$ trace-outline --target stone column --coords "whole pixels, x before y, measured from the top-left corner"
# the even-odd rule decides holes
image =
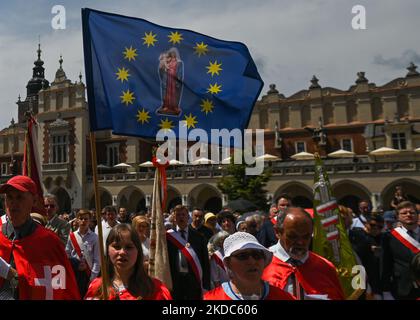
[[[346,102],[344,101],[335,101],[333,102],[334,114],[334,119],[336,124],[344,124],[348,123],[346,109]]]
[[[371,122],[372,120],[371,100],[368,98],[361,98],[357,100],[356,99],[358,114],[358,120],[361,122]]]
[[[413,93],[408,95],[409,103],[409,116],[412,118],[420,118],[420,94],[418,93]]]
[[[310,105],[311,109],[311,122],[312,126],[317,127],[319,126],[319,118],[322,117],[323,119],[322,104],[320,103],[313,103]]]
[[[289,121],[290,125],[288,125],[292,128],[301,128],[302,126],[301,110],[301,106],[299,105],[291,105],[289,111]]]
[[[382,96],[384,114],[384,118],[390,120],[391,122],[394,118],[397,111],[397,100],[396,96],[384,96],[383,98]]]

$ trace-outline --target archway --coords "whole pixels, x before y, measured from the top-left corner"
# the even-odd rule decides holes
[[[129,203],[127,207],[128,212],[136,212],[145,211],[146,209],[146,205],[144,193],[139,190],[134,190],[130,195],[129,199]]]
[[[313,208],[313,194],[311,189],[306,185],[300,182],[292,181],[278,188],[274,195],[273,199],[276,204],[281,194],[287,194],[291,199],[293,205],[305,208]]]
[[[99,190],[100,204],[101,208],[100,209],[104,208],[105,206],[112,205],[112,196],[107,190],[100,188]],[[95,209],[96,206],[95,201],[95,196],[93,193],[92,195],[89,202],[89,208],[91,209]]]
[[[59,209],[59,213],[63,213],[65,212],[70,214],[71,212],[72,206],[70,197],[68,193],[64,188],[60,187],[51,192],[57,197],[57,198]]]
[[[176,205],[181,204],[182,204],[182,200],[180,192],[178,190],[171,186],[168,186],[167,192],[166,211],[168,211],[176,206]]]
[[[419,193],[420,187],[420,182],[412,179],[405,178],[399,179],[392,182],[385,187],[381,193],[382,197],[382,203],[385,210],[391,210],[390,204],[394,195],[396,186],[402,186],[403,190],[403,193],[407,195],[409,201],[411,201],[414,203],[420,203],[420,197]]]
[[[361,200],[366,200],[370,201],[371,197],[370,191],[364,186],[357,182],[350,180],[343,180],[336,183],[332,186],[332,191],[334,196],[337,200],[338,203],[351,208],[354,212],[358,212],[358,202]]]
[[[117,200],[118,207],[125,207],[128,213],[137,212],[141,211],[146,209],[145,202],[145,196],[143,192],[139,188],[132,186],[128,186],[120,191],[118,195]]]
[[[206,211],[215,212],[219,212],[222,208],[222,196],[219,190],[212,186],[208,184],[201,184],[192,189],[189,194],[190,203],[191,207],[198,207]]]

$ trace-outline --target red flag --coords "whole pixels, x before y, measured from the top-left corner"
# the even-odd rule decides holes
[[[28,127],[25,136],[24,152],[23,165],[23,170],[22,175],[30,177],[35,183],[37,187],[38,193],[38,197],[36,205],[32,209],[33,211],[41,214],[46,215],[43,198],[43,188],[41,183],[42,179],[42,173],[40,169],[40,160],[38,152],[37,141],[36,127],[37,123],[33,116],[29,116],[28,123],[27,122]]]

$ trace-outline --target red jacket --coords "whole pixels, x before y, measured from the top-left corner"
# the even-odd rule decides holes
[[[171,294],[165,285],[160,281],[158,279],[152,278],[155,288],[154,293],[150,296],[141,298],[144,300],[172,300]],[[95,278],[90,284],[87,292],[84,298],[86,300],[91,300],[98,299],[97,294],[102,284],[102,278]],[[138,298],[134,296],[126,289],[121,291],[120,290],[118,300],[138,300]],[[115,291],[109,290],[108,300],[117,300],[117,297]]]
[[[62,243],[57,235],[41,226],[37,225],[35,231],[28,236],[18,240],[10,241],[1,231],[1,227],[2,223],[0,218],[0,256],[8,262],[11,260],[12,244],[14,246],[13,252],[16,269],[18,273],[18,288],[20,300],[79,300],[80,296],[74,273],[66,254]],[[3,286],[4,280],[0,278],[0,287]]]
[[[307,261],[303,265],[296,267],[290,265],[273,256],[272,262],[268,265],[264,271],[262,278],[271,284],[283,288],[287,285],[288,277],[294,272],[299,282],[302,286],[306,294],[328,294],[328,298],[334,300],[341,300],[345,299],[334,265],[326,259],[312,252],[309,252],[309,256]]]
[[[268,294],[265,298],[264,300],[296,300],[293,296],[279,288],[270,284],[269,286],[269,290]],[[219,286],[214,289],[205,293],[204,296],[203,300],[232,300],[232,298],[228,296],[224,290],[223,286]]]

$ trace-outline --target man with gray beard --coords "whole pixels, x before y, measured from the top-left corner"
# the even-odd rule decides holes
[[[276,235],[279,240],[278,243],[270,248],[274,255],[272,261],[265,270],[262,278],[271,284],[277,286],[290,293],[299,300],[314,299],[324,299],[341,300],[345,298],[334,266],[330,261],[314,253],[309,251],[311,241],[313,232],[313,222],[311,216],[301,208],[293,207],[288,207],[284,215],[279,216],[275,228]]]

